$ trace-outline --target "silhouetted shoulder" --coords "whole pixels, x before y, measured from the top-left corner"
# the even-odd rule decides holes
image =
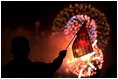
[[[34,70],[32,69],[33,65],[32,62],[29,61],[25,62],[21,62],[11,61],[10,63],[2,67],[1,72],[2,70],[1,77],[4,78],[2,77],[7,78],[16,78],[27,77],[31,77],[32,76],[31,72]],[[24,76],[24,74],[25,74],[25,75]],[[31,75],[30,76],[30,74],[31,74]]]

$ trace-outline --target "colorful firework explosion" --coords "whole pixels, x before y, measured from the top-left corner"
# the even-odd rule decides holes
[[[90,6],[92,5],[80,4],[81,5],[77,4],[73,5],[69,5],[69,7],[65,8],[61,11],[60,12],[57,16],[53,22],[53,26],[52,28],[53,32],[59,32],[63,30],[65,35],[70,35],[72,38],[78,31],[82,31],[80,29],[84,26],[82,26],[85,21],[86,23],[86,24],[85,28],[88,33],[88,37],[86,38],[87,35],[83,35],[85,32],[85,30],[80,33],[81,34],[76,35],[75,40],[73,43],[73,46],[71,43],[71,49],[67,52],[71,52],[72,49],[73,53],[72,51],[74,58],[70,60],[71,59],[67,59],[68,67],[71,72],[77,75],[79,76],[77,77],[88,77],[93,75],[96,74],[96,70],[99,69],[101,69],[104,61],[103,58],[103,53],[104,49],[108,42],[108,37],[110,30],[109,26],[107,22],[107,20],[104,14],[102,13],[97,9],[93,7]],[[88,43],[89,46],[86,45],[88,40],[90,40],[90,43]],[[90,45],[92,49],[92,51],[90,51]],[[87,38],[89,37],[90,39]]]

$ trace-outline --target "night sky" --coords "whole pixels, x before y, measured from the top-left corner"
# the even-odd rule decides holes
[[[111,31],[110,32],[110,38],[109,43],[105,49],[104,58],[105,63],[104,63],[102,71],[100,77],[104,77],[105,71],[112,66],[117,64],[117,2],[113,1],[108,1],[106,2],[102,1],[97,1],[93,2],[93,1],[86,2],[74,1],[75,2],[69,1],[54,1],[56,2],[51,1],[47,2],[48,1],[37,1],[39,2],[33,1],[34,2],[30,1],[26,2],[25,1],[21,2],[17,1],[17,2],[10,1],[8,2],[2,1],[1,4],[1,65],[3,66],[8,63],[12,59],[12,55],[10,51],[10,41],[16,36],[20,35],[24,36],[28,38],[31,44],[30,46],[31,48],[31,53],[29,56],[29,60],[30,58],[33,62],[38,61],[42,61],[48,63],[53,61],[58,55],[60,50],[65,49],[65,48],[67,44],[63,46],[61,46],[58,40],[61,39],[61,40],[64,38],[57,36],[59,37],[52,37],[50,36],[51,32],[52,23],[57,14],[63,9],[63,8],[68,7],[69,4],[82,3],[91,4],[91,6],[93,6],[98,9],[105,14],[108,20],[108,22],[110,26]],[[60,73],[63,68],[65,67],[64,62],[66,61],[64,61],[61,67],[56,73],[55,77],[72,77],[72,75],[68,75],[63,72],[64,73]]]

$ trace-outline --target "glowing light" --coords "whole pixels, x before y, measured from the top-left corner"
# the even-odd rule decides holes
[[[78,78],[81,78],[82,74],[82,70],[80,70],[80,72]]]
[[[94,56],[95,52],[91,52],[93,53],[89,53],[79,58],[83,61],[86,61],[90,59],[93,54]]]
[[[97,42],[97,41],[96,39],[92,45],[93,48],[96,44]]]
[[[79,52],[79,50],[77,49],[74,51]]]
[[[89,63],[89,64],[91,67],[92,68],[96,70],[96,68],[93,64]]]
[[[81,26],[71,25],[72,24],[74,24],[70,22],[71,20],[74,22],[76,21],[73,21],[74,20],[78,19],[79,18],[78,24],[76,25],[82,24],[84,24],[81,22],[85,21],[88,23],[86,23],[86,27],[89,34],[90,40],[92,44],[91,47],[92,45],[93,52],[89,52],[86,54],[82,56],[82,50],[84,47],[84,51],[85,53],[85,48],[91,43],[86,42],[88,41],[80,40],[78,43],[78,45],[82,47],[83,47],[83,48],[75,49],[75,52],[79,53],[80,56],[81,54],[81,57],[77,58],[77,60],[75,60],[67,61],[67,62],[69,66],[69,70],[75,74],[78,75],[79,79],[81,76],[84,77],[91,76],[95,74],[95,71],[94,73],[93,69],[96,70],[98,69],[94,66],[94,64],[98,65],[99,69],[103,68],[102,67],[101,63],[102,65],[103,63],[103,55],[101,49],[98,48],[97,43],[98,42],[97,39],[97,29],[96,31],[97,26],[94,24],[96,24],[94,20],[93,19],[90,21],[88,20],[86,21],[86,19],[88,16],[86,15],[78,15],[78,18],[77,18],[74,16],[72,17],[70,21],[67,21],[71,24],[66,23],[68,24],[65,29],[66,31],[63,32],[69,32],[64,34],[73,34],[73,35],[77,33],[78,30],[80,31],[79,27],[80,28],[82,28],[82,25]],[[85,37],[86,34],[82,32],[81,31],[81,35],[85,36],[81,38],[78,39],[88,39],[86,38]],[[72,30],[74,27],[75,29],[75,27],[79,29],[74,30]],[[88,68],[88,69],[85,68],[89,67]],[[85,16],[86,18],[84,18]],[[69,25],[71,26],[68,26]]]
[[[60,12],[57,16],[53,22],[53,26],[52,31],[55,32],[60,32],[60,31],[64,32],[65,36],[70,36],[71,39],[78,31],[79,31],[82,26],[82,25],[86,20],[86,29],[87,29],[90,40],[90,41],[93,51],[89,52],[86,51],[89,49],[88,45],[91,45],[87,42],[86,38],[80,38],[79,43],[78,41],[77,45],[81,45],[80,48],[75,48],[74,50],[80,54],[82,55],[80,56],[82,57],[74,58],[72,54],[70,55],[71,59],[68,58],[67,61],[69,71],[70,71],[75,74],[80,78],[81,77],[86,77],[91,76],[98,73],[92,70],[96,70],[98,66],[98,69],[101,69],[103,65],[104,60],[103,56],[103,52],[105,47],[108,43],[109,36],[108,38],[108,36],[110,32],[109,24],[107,22],[107,18],[106,18],[104,13],[102,13],[97,9],[89,4],[90,5],[82,4],[78,4],[76,3],[75,5],[71,5],[70,3],[69,7],[65,8],[62,10]],[[71,47],[68,49],[68,53],[73,53],[72,49],[72,44],[68,47]],[[81,33],[84,37],[84,33]],[[85,54],[83,54],[81,53],[85,52]]]
[[[92,68],[88,67],[88,76],[92,75],[91,74],[91,69]]]

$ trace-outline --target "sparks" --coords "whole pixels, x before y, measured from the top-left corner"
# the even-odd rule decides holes
[[[88,67],[88,76],[92,75],[91,74],[91,69],[92,68]]]
[[[92,70],[96,70],[96,68],[101,69],[103,65],[104,59],[103,52],[105,47],[108,43],[109,38],[108,36],[110,32],[110,28],[108,22],[107,24],[107,19],[104,14],[105,13],[102,13],[97,9],[89,4],[89,5],[84,4],[80,4],[76,3],[75,5],[71,5],[70,3],[69,7],[67,7],[60,11],[56,18],[54,19],[52,27],[52,31],[55,32],[60,32],[60,29],[63,33],[64,31],[65,36],[69,36],[70,38],[68,38],[68,39],[72,38],[80,29],[85,21],[87,22],[86,25],[87,30],[88,34],[87,36],[86,34],[81,38],[80,38],[79,42],[75,43],[76,45],[74,49],[72,49],[72,44],[68,44],[67,49],[68,49],[69,57],[67,59],[67,64],[69,71],[70,71],[78,77],[88,77],[93,75],[97,73],[98,72]],[[85,37],[88,36],[90,39],[88,44],[88,42]],[[90,51],[91,47],[94,50]],[[80,34],[83,34],[87,31],[84,32]],[[78,46],[81,45],[80,47]],[[99,18],[96,18],[97,17]]]
[[[100,47],[97,46],[97,31],[96,29],[95,31],[96,27],[94,20],[90,21],[88,20],[86,27],[86,28],[90,28],[88,27],[91,26],[91,29],[87,29],[89,33],[90,41],[92,44],[91,44],[93,51],[91,52],[86,53],[88,54],[83,55],[80,57],[76,58],[76,61],[74,57],[73,60],[71,60],[67,59],[67,63],[69,66],[69,70],[75,74],[78,75],[78,78],[91,76],[95,74],[97,74],[92,70],[97,70],[97,68],[93,65],[96,64],[100,70],[102,68],[103,58],[102,50],[98,48]],[[90,43],[85,42],[87,41],[81,40],[80,39],[79,45],[84,48],[88,46]],[[84,17],[84,15],[79,15],[78,17],[80,22],[83,22],[81,21],[86,20]],[[75,52],[80,54],[82,52],[82,48],[77,49],[79,48],[75,49]],[[66,31],[72,28],[74,28],[74,26],[72,27],[70,23],[69,26],[70,24],[69,28],[67,28],[68,26],[65,28]],[[72,33],[74,33],[75,35],[75,32],[77,33],[76,31],[80,28],[83,26],[79,27],[79,26],[78,27],[78,29],[75,29],[77,30],[73,32]],[[86,18],[88,18],[87,14],[86,16],[85,14]],[[75,17],[71,17],[75,19],[77,18]],[[71,32],[67,32],[70,34]],[[84,34],[85,33],[81,34],[84,35]],[[83,18],[85,19],[80,19]],[[85,49],[84,52],[86,51]],[[72,18],[71,20],[73,20]],[[72,29],[71,31],[73,31]],[[80,25],[78,24],[77,25]]]
[[[80,72],[78,78],[81,78],[82,74],[82,70],[80,70]]]

